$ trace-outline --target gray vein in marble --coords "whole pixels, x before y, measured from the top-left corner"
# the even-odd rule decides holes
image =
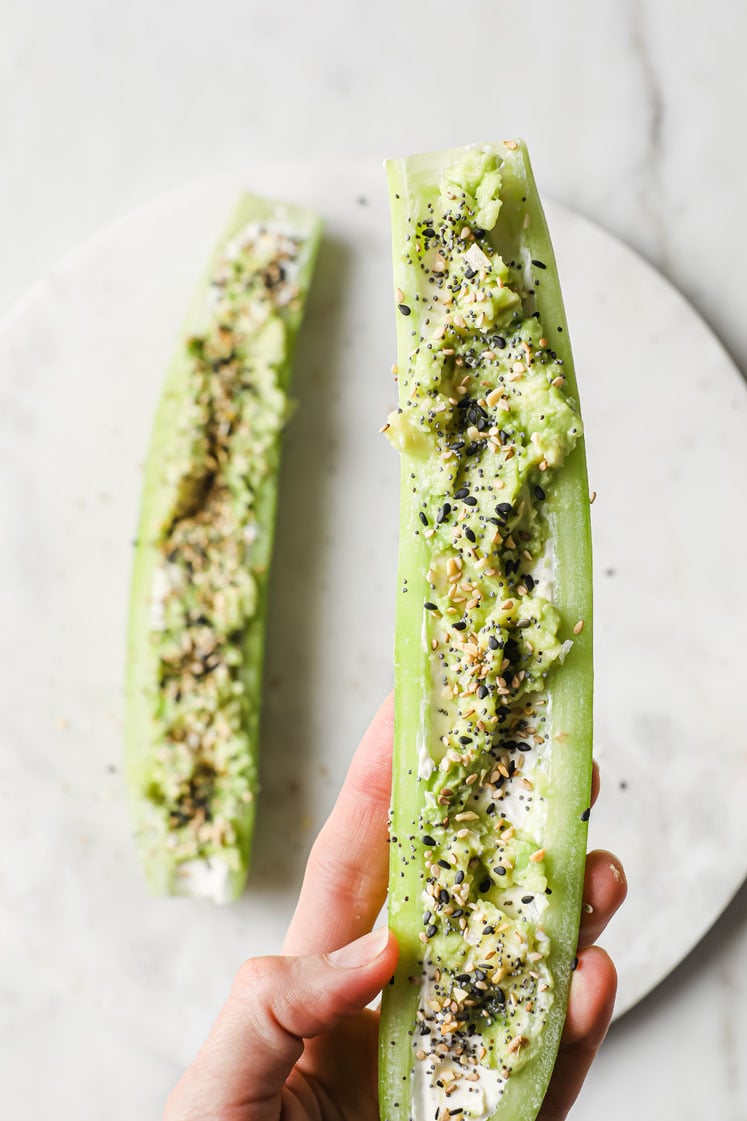
[[[740,1083],[744,1077],[741,1048],[738,1042],[739,1028],[735,1021],[735,1007],[734,978],[728,967],[720,961],[717,976],[719,998],[717,1003],[718,1017],[716,1030],[723,1057],[723,1068],[724,1086],[729,1100],[736,1106],[740,1099]],[[744,928],[747,917],[747,881],[732,903],[724,917],[724,925],[728,931],[733,924],[735,929]]]
[[[653,56],[653,50],[645,21],[646,5],[643,0],[630,0],[626,6],[630,39],[634,58],[640,74],[645,97],[646,119],[646,142],[643,153],[639,191],[642,207],[649,220],[649,233],[651,244],[646,253],[667,275],[668,250],[665,231],[666,227],[661,203],[664,178],[662,172],[664,153],[666,117],[665,97]]]

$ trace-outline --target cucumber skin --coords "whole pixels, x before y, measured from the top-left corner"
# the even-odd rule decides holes
[[[582,438],[548,487],[545,511],[554,524],[557,576],[556,604],[566,634],[580,618],[585,623],[562,667],[555,669],[547,687],[552,697],[553,725],[569,733],[561,748],[553,739],[551,762],[552,803],[546,832],[553,896],[544,925],[554,944],[548,962],[555,978],[555,996],[538,1053],[510,1078],[493,1117],[496,1121],[533,1121],[541,1107],[554,1066],[563,1028],[580,921],[588,827],[584,812],[590,804],[592,763],[592,577],[590,504],[584,445]],[[419,814],[416,745],[425,712],[428,653],[421,642],[422,604],[428,598],[426,578],[429,551],[417,529],[417,504],[412,501],[413,473],[418,473],[418,458],[401,454],[401,518],[395,638],[395,718],[391,834],[406,836],[416,833]],[[400,959],[392,985],[385,987],[382,1001],[379,1056],[380,1114],[382,1121],[408,1121],[412,1056],[411,1035],[420,989],[407,978],[420,975],[421,885],[415,860],[402,870],[395,843],[390,850],[389,923],[400,944]],[[564,363],[567,394],[579,402],[566,319],[551,240],[524,141],[516,140],[514,148],[499,147],[506,166],[502,192],[503,205],[491,242],[503,237],[529,245],[531,256],[546,264],[536,302],[545,331],[552,330],[553,347]],[[419,182],[431,182],[465,151],[453,149],[386,163],[392,213],[394,287],[407,291],[407,270],[403,250],[410,199],[417,194]],[[398,367],[407,370],[412,322],[397,315]],[[523,211],[529,214],[528,230],[523,229]]]
[[[205,297],[223,247],[250,222],[272,220],[285,222],[304,238],[305,247],[298,277],[301,307],[283,309],[286,330],[286,355],[278,376],[282,390],[287,391],[291,378],[293,353],[319,248],[322,227],[319,217],[298,207],[243,192],[196,289],[166,376],[155,417],[145,466],[140,515],[133,560],[128,624],[125,693],[125,776],[134,835],[149,890],[155,895],[185,894],[177,874],[179,866],[161,842],[153,843],[154,810],[146,793],[150,779],[150,762],[155,739],[153,713],[158,701],[157,678],[158,660],[150,640],[149,605],[154,570],[159,557],[158,540],[169,506],[163,468],[168,461],[170,436],[177,417],[188,399],[184,391],[191,360],[187,348],[187,340],[200,330],[205,316]],[[246,628],[241,675],[246,703],[245,727],[251,746],[247,765],[250,770],[255,798],[232,824],[237,834],[236,855],[238,867],[230,872],[226,894],[229,900],[236,900],[243,891],[249,866],[258,786],[259,729],[269,572],[274,536],[281,443],[274,444],[274,460],[256,496],[258,534],[257,564],[266,567],[263,579],[257,579],[257,608]]]

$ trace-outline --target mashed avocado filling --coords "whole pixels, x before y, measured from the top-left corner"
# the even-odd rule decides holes
[[[280,310],[298,296],[292,278],[299,248],[297,240],[262,226],[246,228],[228,247],[210,286],[211,314],[203,332],[190,338],[189,407],[182,436],[189,448],[175,486],[175,503],[160,541],[160,562],[154,573],[153,638],[158,655],[161,692],[156,722],[161,747],[154,763],[150,797],[161,808],[170,831],[175,855],[182,859],[201,856],[237,841],[231,822],[244,802],[251,801],[256,778],[246,733],[246,701],[241,677],[244,632],[257,603],[256,564],[258,524],[254,500],[266,476],[276,468],[275,448],[288,409],[277,375],[285,359],[285,333]]]
[[[139,798],[138,832],[151,880],[160,888],[198,894],[223,894],[229,880],[243,880],[257,778],[256,738],[261,646],[254,632],[260,626],[270,551],[281,432],[288,413],[287,382],[291,344],[300,316],[309,256],[308,238],[285,220],[270,216],[245,222],[226,242],[214,262],[178,366],[178,384],[167,393],[169,416],[153,446],[150,489],[158,492],[156,516],[146,502],[140,546],[147,559],[147,620],[147,668],[141,679],[149,707],[147,727],[138,729],[149,740],[149,756],[135,777]],[[221,883],[204,881],[210,862],[221,869]]]
[[[488,1117],[496,1110],[509,1080],[535,1057],[554,998],[553,943],[543,920],[553,892],[545,845],[549,800],[553,799],[550,752],[553,669],[566,659],[576,636],[556,604],[556,521],[547,498],[583,431],[577,407],[567,390],[565,363],[548,339],[560,325],[541,321],[535,296],[547,262],[530,256],[518,237],[507,260],[499,253],[500,237],[491,237],[501,214],[504,178],[510,151],[470,148],[427,178],[421,166],[392,172],[395,207],[402,217],[395,238],[399,343],[399,408],[389,417],[387,435],[403,455],[403,523],[414,540],[402,542],[401,596],[410,601],[401,613],[411,627],[419,617],[417,641],[404,637],[398,621],[398,688],[411,694],[400,703],[400,729],[417,727],[417,752],[404,744],[397,750],[395,786],[390,914],[405,943],[417,933],[416,968],[405,983],[419,987],[415,1015],[409,1029],[409,1088],[387,1085],[382,1113],[427,1121]],[[386,1002],[381,1057],[390,1064],[387,1015]],[[409,790],[398,807],[397,783]]]

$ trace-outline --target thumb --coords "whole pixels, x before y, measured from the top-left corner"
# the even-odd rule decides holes
[[[396,968],[397,940],[383,927],[332,953],[294,957],[279,956],[248,959],[239,970],[228,999],[199,1054],[176,1087],[167,1104],[163,1121],[194,1121],[229,1115],[248,1121],[275,1121],[279,1113],[279,1097],[289,1073],[302,1053],[304,1039],[316,1037],[333,1029],[345,1018],[360,1012],[383,986]]]

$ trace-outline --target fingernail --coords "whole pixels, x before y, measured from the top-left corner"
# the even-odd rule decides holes
[[[360,967],[371,962],[383,952],[388,942],[388,927],[382,927],[327,955],[330,962],[336,966],[344,968],[351,968]]]

